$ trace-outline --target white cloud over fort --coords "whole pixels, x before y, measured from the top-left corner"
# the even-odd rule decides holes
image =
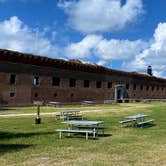
[[[154,69],[154,73],[160,76],[163,76],[166,71],[166,23],[159,23],[155,31],[153,36],[152,41],[149,42],[149,47],[145,49],[139,54],[132,54],[135,55],[132,60],[128,62],[124,62],[124,67],[127,69],[140,71],[143,67],[143,66],[152,65]]]
[[[14,16],[7,20],[0,22],[0,37],[1,35],[0,42],[0,48],[4,48],[18,51],[32,53],[41,55],[50,56],[56,57],[58,54],[58,49],[57,47],[52,45],[51,41],[44,37],[44,32],[41,32],[37,29],[32,29],[23,23],[17,16]]]
[[[79,59],[85,61],[89,61],[93,62],[94,58],[98,60],[98,64],[107,65],[111,61],[113,65],[115,60],[119,60],[123,62],[121,69],[125,70],[138,71],[143,71],[149,65],[153,65],[154,73],[159,76],[164,76],[164,73],[166,73],[166,23],[159,23],[154,32],[153,36],[147,41],[141,40],[141,39],[130,41],[132,40],[106,39],[102,35],[92,34],[86,35],[82,40],[78,42],[74,42],[70,43],[62,49],[56,44],[52,44],[51,39],[45,38],[45,33],[43,30],[42,32],[37,29],[33,29],[29,27],[17,17],[13,15],[10,19],[0,22],[0,48],[4,48],[18,51],[36,54],[47,56],[55,58],[57,57],[64,58],[72,58]],[[56,40],[56,31],[53,32],[55,40]]]
[[[64,10],[69,16],[69,22],[73,28],[84,33],[104,32],[108,32],[122,29],[123,28],[129,23],[134,22],[143,12],[143,7],[142,0],[126,0],[126,3],[122,5],[121,0],[88,0],[68,1],[64,0],[59,2],[58,6]]]
[[[143,71],[148,65],[152,65],[154,70],[154,74],[158,75],[159,76],[163,76],[166,71],[166,23],[159,23],[156,29],[155,30],[153,37],[148,41],[138,40],[133,41],[127,40],[122,40],[112,39],[108,40],[98,35],[88,35],[78,43],[71,43],[66,49],[66,55],[71,58],[71,57],[78,58],[87,59],[91,59],[91,57],[95,56],[99,58],[99,64],[106,64],[110,62],[111,61],[118,60],[122,60],[123,62],[122,68],[127,70],[134,71],[139,71],[143,72]]]
[[[132,41],[126,40],[122,40],[112,39],[108,40],[104,38],[100,35],[87,35],[83,40],[77,43],[72,43],[66,48],[65,52],[66,56],[67,56],[71,58],[80,58],[89,59],[93,56],[99,57],[101,59],[106,61],[113,60],[128,60],[134,57],[133,56],[133,55],[138,54],[143,50],[148,47],[148,44],[145,42],[141,40]]]

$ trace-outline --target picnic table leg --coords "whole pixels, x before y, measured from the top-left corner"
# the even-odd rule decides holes
[[[62,132],[60,131],[59,139],[60,138],[61,140],[62,136]]]
[[[93,138],[95,138],[96,137],[95,132],[96,134],[95,127],[93,130]]]
[[[71,128],[69,124],[68,126],[68,130],[72,129]],[[68,136],[70,136],[70,133],[68,133]]]
[[[135,127],[136,126],[136,122],[134,120],[133,122],[133,127]]]
[[[104,136],[104,129],[103,127],[102,135]]]
[[[102,124],[103,129],[102,132],[103,137],[104,135],[104,124]]]
[[[86,140],[88,140],[88,132],[86,132]]]

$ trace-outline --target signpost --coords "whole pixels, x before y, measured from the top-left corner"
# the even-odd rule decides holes
[[[33,102],[36,107],[37,105],[37,115],[35,120],[35,124],[40,124],[41,123],[40,112],[40,106],[44,105],[43,104],[43,102],[41,101],[35,101]]]

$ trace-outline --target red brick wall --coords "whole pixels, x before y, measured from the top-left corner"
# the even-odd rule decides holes
[[[139,99],[148,98],[166,98],[166,84],[162,84],[157,82],[150,82],[143,80],[139,80],[132,77],[126,76],[111,75],[105,74],[101,74],[86,72],[76,71],[60,69],[47,67],[42,67],[34,66],[26,64],[17,64],[6,62],[0,62],[0,103],[2,104],[6,103],[9,105],[30,105],[35,100],[42,100],[46,102],[50,101],[71,102],[80,102],[84,100],[90,100],[101,101],[105,100],[114,99],[114,86],[118,84],[129,84],[129,88],[127,91],[129,98],[141,98]],[[60,87],[56,87],[52,86],[52,76],[61,77]],[[10,74],[16,74],[16,84],[10,85],[9,81],[10,79]],[[69,85],[69,78],[76,78],[76,86],[71,88]],[[37,86],[33,86],[33,80],[34,76],[38,76],[40,84]],[[90,80],[90,88],[84,88],[83,85],[84,80]],[[96,81],[102,81],[102,88],[96,88]],[[107,88],[107,83],[112,81],[112,88],[110,89]],[[137,87],[136,90],[133,90],[133,84],[136,84]],[[15,93],[15,96],[13,97],[10,96],[10,93]],[[149,90],[147,92],[146,88],[147,84],[149,86]],[[140,89],[140,85],[143,85],[143,90]],[[152,92],[151,87],[154,86],[154,90]],[[35,97],[35,93],[37,93],[39,97]],[[157,90],[157,86],[159,86],[159,90]],[[162,87],[164,88],[162,91]]]

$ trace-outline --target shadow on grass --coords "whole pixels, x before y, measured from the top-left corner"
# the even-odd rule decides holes
[[[10,111],[15,110],[17,109],[6,107],[0,107],[0,111]]]
[[[95,138],[92,137],[94,136],[90,134],[88,138],[89,139],[93,140],[100,139],[102,137],[110,137],[113,135],[111,134],[97,134]],[[76,133],[72,134],[70,136],[64,135],[64,137],[71,138],[85,138],[86,137],[85,134],[81,133]]]
[[[28,148],[32,146],[33,146],[35,145],[27,144],[0,144],[0,155],[5,155],[3,154],[8,153],[22,150],[23,149]]]
[[[111,134],[98,134],[99,137],[111,137],[113,135]]]
[[[23,133],[19,133],[5,132],[1,132],[0,130],[0,140],[3,139],[7,139],[20,138],[20,137],[23,138],[23,137],[26,138],[36,136],[42,135],[46,135],[55,134],[55,132],[37,132]]]

